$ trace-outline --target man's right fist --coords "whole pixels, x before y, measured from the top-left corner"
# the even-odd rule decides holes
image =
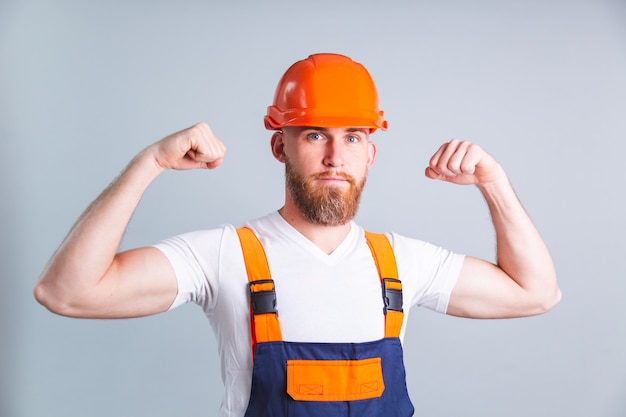
[[[227,149],[206,123],[202,122],[168,136],[151,146],[150,149],[158,166],[164,170],[169,169],[183,170],[196,169],[214,169],[222,163],[226,150]]]

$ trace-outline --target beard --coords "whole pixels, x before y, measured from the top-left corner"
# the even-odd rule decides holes
[[[357,212],[362,192],[366,181],[366,176],[358,185],[353,176],[343,173],[320,173],[312,175],[306,178],[299,174],[289,160],[285,160],[286,168],[285,172],[287,189],[296,206],[307,220],[315,224],[333,226],[342,225],[352,220]],[[319,185],[316,180],[322,179],[331,176],[339,176],[345,179],[349,184],[348,188],[324,185]]]

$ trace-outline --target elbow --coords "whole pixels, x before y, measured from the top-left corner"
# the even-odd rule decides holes
[[[540,300],[538,300],[537,306],[538,314],[546,313],[551,310],[561,301],[562,295],[560,288],[556,287],[553,291],[547,292],[543,295]]]
[[[64,298],[51,289],[49,285],[43,280],[37,283],[34,288],[33,293],[35,300],[41,305],[51,312],[62,316],[73,317],[77,317],[71,306],[71,304],[64,300]]]
[[[47,292],[45,283],[41,281],[39,281],[35,286],[33,290],[33,294],[36,301],[43,306],[49,309],[50,309],[48,306],[50,301],[49,300],[48,292]]]
[[[552,300],[552,304],[549,307],[547,311],[548,311],[557,305],[561,301],[562,297],[562,293],[560,289],[560,288],[557,287],[555,293],[555,294]]]
[[[56,298],[52,295],[49,289],[47,284],[43,281],[39,281],[35,286],[33,292],[34,297],[36,301],[50,311],[54,313],[59,314],[62,309],[60,303],[56,302]]]

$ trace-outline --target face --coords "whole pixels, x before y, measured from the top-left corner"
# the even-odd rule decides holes
[[[368,170],[374,161],[376,149],[374,144],[369,141],[368,133],[366,129],[290,127],[276,133],[272,139],[272,147],[275,157],[286,164],[286,183],[288,196],[303,216],[313,223],[325,225],[343,225],[353,219],[356,214],[362,191],[365,184]]]

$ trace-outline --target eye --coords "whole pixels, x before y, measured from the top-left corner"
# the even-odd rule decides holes
[[[346,138],[346,140],[347,142],[352,143],[356,143],[360,141],[360,138],[358,136],[354,135],[351,135]]]
[[[312,132],[307,134],[307,138],[314,141],[318,141],[324,138],[323,137],[319,132]]]

